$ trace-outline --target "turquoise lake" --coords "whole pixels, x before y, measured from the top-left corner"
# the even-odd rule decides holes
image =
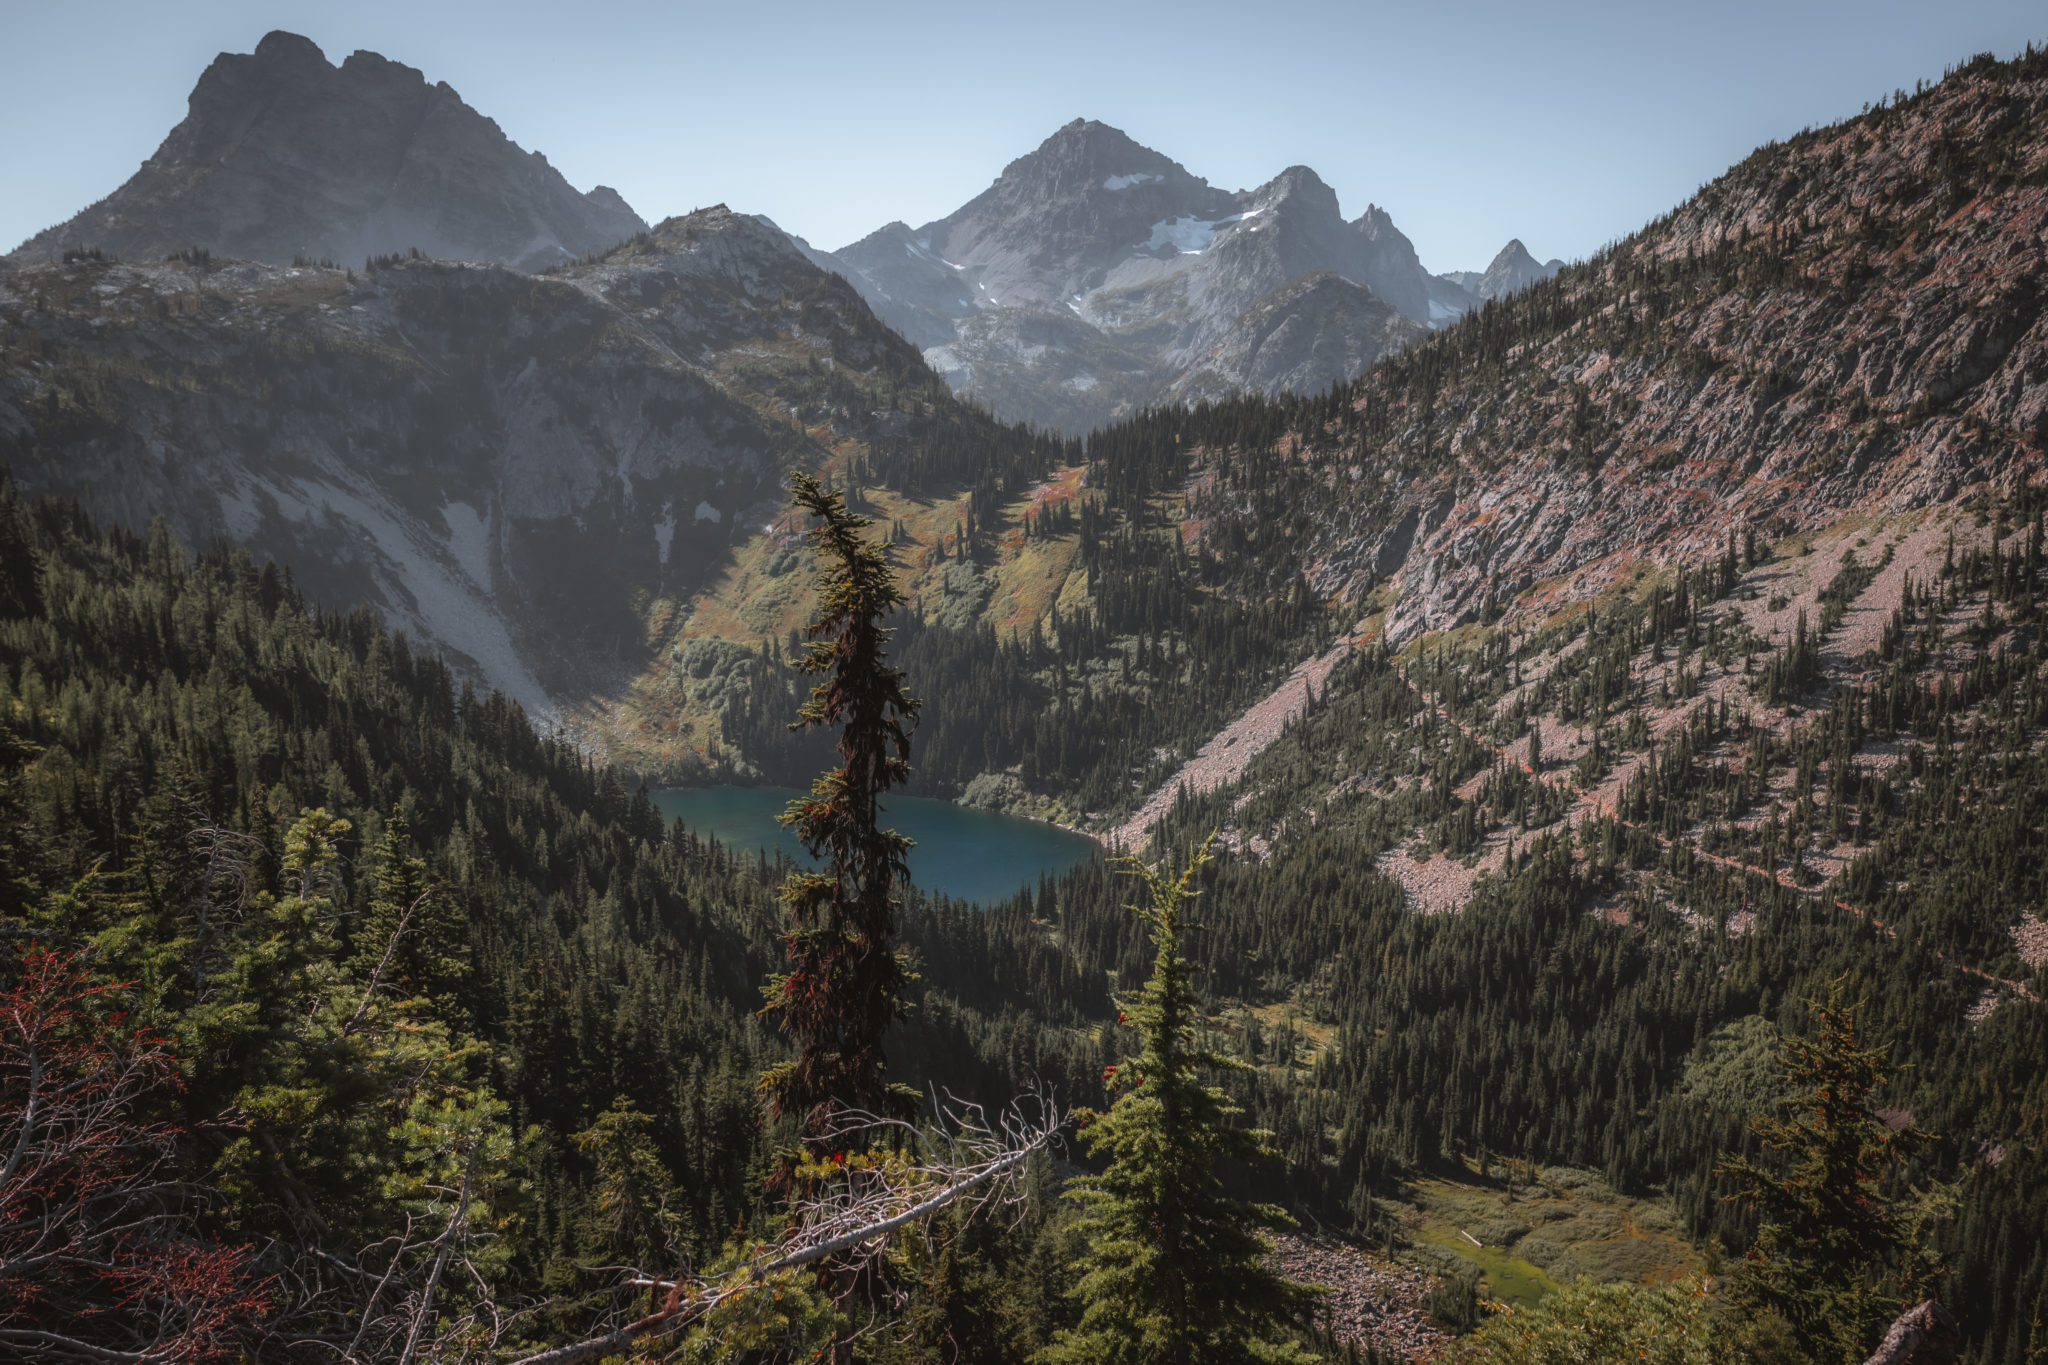
[[[1056,875],[1099,854],[1100,846],[1090,839],[1046,823],[990,813],[928,798],[893,796],[884,803],[887,824],[916,842],[907,859],[912,881],[922,889],[981,904],[1004,900],[1021,888],[1035,886],[1041,874]],[[652,796],[663,817],[681,820],[694,831],[737,851],[779,853],[800,861],[806,856],[799,842],[776,822],[789,802],[803,793],[783,787],[719,787],[664,790]]]

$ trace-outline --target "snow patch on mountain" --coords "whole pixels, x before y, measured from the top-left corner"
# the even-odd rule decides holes
[[[442,508],[441,516],[449,531],[449,548],[457,563],[477,587],[487,594],[493,591],[493,576],[490,555],[490,526],[488,520],[465,502],[452,502]]]
[[[440,551],[461,559],[453,539],[446,547],[424,544],[408,527],[406,519],[373,490],[349,488],[343,482],[287,478],[268,487],[287,518],[304,523],[324,523],[353,534],[361,548],[370,552],[368,566],[397,625],[444,645],[473,661],[481,674],[543,722],[553,720],[557,711],[547,692],[523,660],[505,621],[479,592],[474,577],[465,570],[462,579],[450,572]]]
[[[1198,255],[1210,249],[1219,232],[1266,211],[1264,206],[1211,220],[1203,220],[1190,217],[1176,217],[1153,224],[1149,238],[1134,249],[1140,252],[1159,253],[1170,245],[1177,254]]]

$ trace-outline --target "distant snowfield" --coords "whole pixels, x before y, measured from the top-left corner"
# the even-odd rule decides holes
[[[1144,173],[1111,176],[1104,181],[1103,188],[1112,191],[1120,190],[1142,184],[1162,181],[1164,177],[1158,174]]]
[[[1218,233],[1222,230],[1245,221],[1265,211],[1263,206],[1215,220],[1202,220],[1191,217],[1169,219],[1153,224],[1150,237],[1135,249],[1142,251],[1156,252],[1171,244],[1179,254],[1198,255],[1209,249]]]

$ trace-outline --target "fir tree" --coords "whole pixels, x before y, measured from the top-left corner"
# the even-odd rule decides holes
[[[622,1095],[588,1128],[573,1135],[573,1141],[595,1169],[595,1203],[583,1229],[583,1245],[600,1255],[639,1267],[655,1266],[663,1256],[671,1254],[679,1235],[678,1218],[671,1212],[672,1178],[663,1166],[651,1135],[653,1118],[636,1107],[630,1097]]]
[[[1143,884],[1143,898],[1129,907],[1151,931],[1155,953],[1152,975],[1136,998],[1125,1002],[1125,1019],[1143,1036],[1141,1053],[1105,1070],[1118,1097],[1083,1133],[1091,1153],[1109,1159],[1106,1171],[1074,1181],[1087,1248],[1069,1294],[1084,1304],[1079,1328],[1061,1332],[1037,1358],[1043,1365],[1202,1365],[1207,1362],[1300,1362],[1314,1360],[1292,1337],[1310,1318],[1314,1292],[1269,1270],[1260,1229],[1290,1226],[1280,1209],[1227,1198],[1215,1168],[1219,1160],[1252,1161],[1271,1158],[1260,1133],[1230,1126],[1239,1111],[1218,1088],[1205,1084],[1201,1072],[1244,1065],[1199,1047],[1193,1038],[1200,1016],[1192,966],[1180,953],[1193,880],[1209,859],[1206,842],[1177,875],[1130,862]]]
[[[1923,1280],[1915,1213],[1882,1187],[1924,1135],[1909,1127],[1894,1130],[1869,1110],[1870,1100],[1889,1080],[1881,1050],[1861,1048],[1856,1018],[1836,981],[1825,1000],[1810,1001],[1820,1025],[1817,1040],[1787,1037],[1779,1055],[1791,1097],[1776,1115],[1756,1115],[1749,1126],[1764,1148],[1783,1157],[1766,1166],[1740,1156],[1720,1162],[1719,1172],[1733,1181],[1740,1197],[1758,1208],[1762,1221],[1751,1249],[1732,1277],[1733,1297],[1758,1317],[1777,1316],[1789,1325],[1800,1348],[1816,1362],[1860,1361]]]
[[[840,1110],[895,1116],[909,1112],[915,1093],[885,1081],[884,1032],[903,1012],[902,998],[908,975],[896,952],[896,887],[906,879],[905,856],[911,841],[880,826],[879,797],[908,778],[909,731],[920,705],[905,692],[903,674],[887,663],[885,617],[903,601],[887,551],[861,534],[871,525],[806,473],[793,476],[794,504],[819,521],[808,534],[821,559],[819,616],[810,624],[802,670],[823,676],[791,729],[840,725],[839,764],[818,776],[808,798],[792,802],[783,820],[824,864],[822,870],[792,872],[780,894],[791,924],[783,939],[790,970],[770,979],[766,1013],[779,1018],[798,1055],[765,1071],[761,1083],[777,1114],[797,1117],[806,1135],[820,1134]]]

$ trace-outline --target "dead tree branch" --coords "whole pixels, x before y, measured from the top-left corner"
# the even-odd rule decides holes
[[[790,1225],[780,1241],[720,1277],[631,1278],[629,1287],[669,1290],[662,1308],[603,1335],[526,1357],[519,1365],[569,1365],[628,1350],[645,1337],[678,1330],[725,1303],[741,1298],[784,1272],[838,1256],[857,1266],[884,1252],[891,1236],[967,1199],[978,1211],[1014,1188],[1015,1177],[1032,1155],[1054,1145],[1069,1117],[1048,1099],[1035,1093],[1008,1109],[998,1125],[985,1124],[980,1107],[956,1103],[942,1110],[940,1123],[928,1129],[863,1113],[843,1113],[825,1136],[870,1137],[881,1129],[903,1140],[904,1154],[842,1169],[792,1200]]]

